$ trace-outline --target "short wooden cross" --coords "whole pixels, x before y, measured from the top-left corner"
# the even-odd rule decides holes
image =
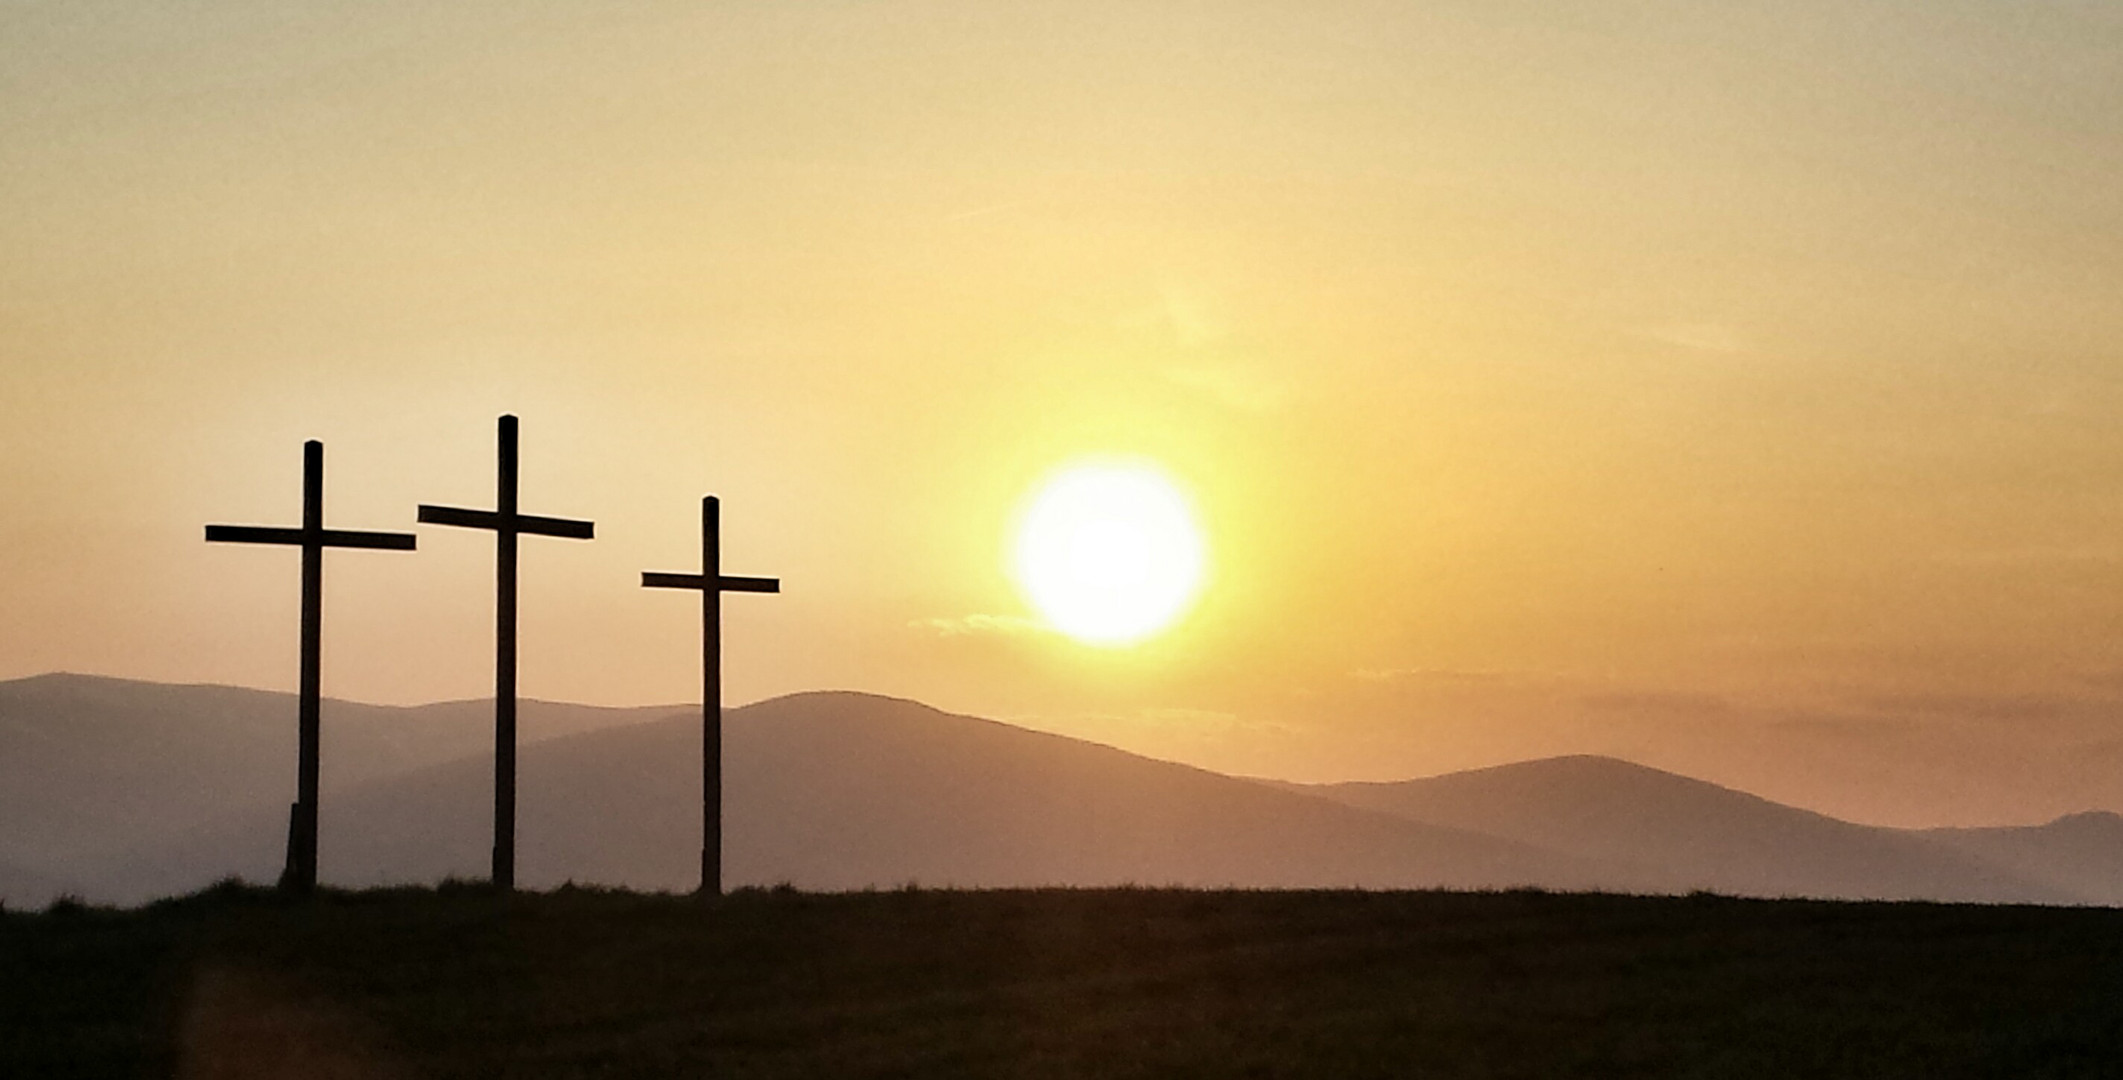
[[[418,520],[422,523],[491,530],[497,533],[497,556],[494,835],[491,870],[494,887],[506,893],[514,888],[516,773],[517,575],[517,537],[526,534],[589,540],[595,535],[593,522],[521,514],[518,510],[518,419],[511,414],[499,417],[499,468],[497,510],[487,511],[428,505],[418,506]]]
[[[723,592],[778,593],[780,582],[774,578],[721,575],[719,552],[719,500],[711,495],[702,499],[702,573],[643,572],[643,587],[691,589],[702,592],[703,704],[703,820],[700,893],[718,896],[722,891],[721,868],[722,691],[721,684],[721,620],[720,597]]]
[[[301,577],[300,680],[298,714],[298,795],[291,809],[288,842],[280,884],[283,889],[305,893],[314,889],[317,880],[322,576],[322,552],[327,547],[414,551],[417,542],[413,534],[336,530],[323,527],[323,443],[313,440],[304,443],[304,492],[302,524],[299,528],[217,525],[205,526],[206,541],[299,546],[302,550]]]

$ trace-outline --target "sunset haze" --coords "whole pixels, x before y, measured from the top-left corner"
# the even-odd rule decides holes
[[[2123,7],[2095,1],[1131,4],[12,4],[0,22],[0,680],[57,671],[286,690],[295,686],[296,555],[201,542],[204,523],[296,524],[304,439],[325,442],[328,527],[419,532],[415,556],[336,550],[325,558],[324,694],[397,706],[492,693],[493,537],[414,525],[415,504],[493,505],[496,416],[521,416],[523,510],[597,522],[594,542],[524,544],[521,685],[526,697],[618,707],[699,700],[699,608],[638,587],[641,570],[695,566],[701,495],[719,495],[725,570],[778,576],[782,596],[725,607],[725,695],[732,706],[799,691],[860,689],[1234,774],[1305,782],[1390,781],[1566,754],[1608,754],[1868,825],[2019,825],[2123,803]],[[1202,583],[1168,626],[1116,648],[1057,634],[1012,577],[1012,529],[1041,483],[1074,461],[1146,461],[1170,478],[1202,532]]]

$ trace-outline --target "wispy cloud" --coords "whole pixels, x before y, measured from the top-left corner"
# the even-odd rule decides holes
[[[1048,632],[1048,628],[1035,620],[1019,616],[975,613],[956,617],[936,617],[913,620],[908,624],[910,628],[930,632],[942,637],[955,637],[979,635],[1002,635],[1013,636]]]
[[[1163,377],[1174,384],[1200,392],[1226,406],[1242,412],[1263,413],[1278,411],[1283,405],[1288,394],[1281,383],[1249,372],[1227,367],[1187,366],[1167,368],[1162,372]]]
[[[1118,743],[1133,743],[1140,735],[1153,734],[1163,738],[1178,737],[1216,743],[1241,735],[1286,735],[1301,732],[1303,728],[1284,721],[1226,711],[1185,707],[1145,707],[1118,713],[1087,713],[1038,718],[1022,717],[1015,721],[1040,729],[1073,732],[1096,738],[1112,738]]]
[[[1202,735],[1220,736],[1241,733],[1264,733],[1287,734],[1299,732],[1299,727],[1281,721],[1221,711],[1190,708],[1152,707],[1138,710],[1137,715],[1143,724],[1167,728],[1177,727]]]
[[[1584,695],[1578,700],[1587,707],[1603,711],[1696,715],[1722,714],[1732,709],[1732,703],[1719,695],[1679,691],[1625,691]]]
[[[1170,343],[1184,350],[1196,350],[1220,341],[1229,333],[1229,321],[1223,313],[1223,307],[1212,292],[1202,287],[1169,282],[1158,288],[1156,298],[1149,303],[1124,315],[1120,321],[1123,327],[1168,335]]]
[[[972,208],[944,215],[941,220],[947,223],[960,223],[1003,214],[1032,205],[1031,200],[1015,200]]]
[[[1749,346],[1733,327],[1720,323],[1701,322],[1665,324],[1644,329],[1643,334],[1651,339],[1690,350],[1723,354],[1734,354],[1746,351]]]
[[[1526,679],[1531,673],[1498,669],[1457,669],[1414,667],[1396,668],[1367,668],[1350,671],[1349,677],[1360,682],[1380,683],[1409,681],[1454,682],[1487,682]]]
[[[1932,555],[1933,562],[1951,566],[1985,567],[1994,566],[2047,564],[2096,564],[2123,561],[2123,550],[2111,545],[2090,544],[2073,546],[2032,546],[1983,550],[1944,551]]]
[[[2050,718],[2064,711],[2066,704],[2053,696],[2034,694],[1996,694],[1931,693],[1913,694],[1877,695],[1859,701],[1863,706],[1890,714],[1986,721],[2007,720],[2036,720]]]

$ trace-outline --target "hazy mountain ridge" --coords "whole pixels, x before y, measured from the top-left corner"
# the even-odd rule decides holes
[[[2105,904],[2123,906],[2123,817],[2109,811],[2089,811],[2065,816],[2039,826],[1925,830],[1920,834],[2021,875],[2045,882],[2055,888]]]
[[[1547,883],[1585,889],[1622,871],[1497,838],[1394,818],[1088,743],[867,694],[810,692],[730,711],[725,720],[725,864],[728,883],[842,889],[907,883],[971,887],[1060,884],[1425,887]],[[698,713],[527,746],[519,756],[518,881],[533,888],[575,880],[683,890],[697,882],[700,811]],[[490,771],[475,758],[426,768],[347,792],[323,808],[321,874],[329,881],[360,885],[485,876],[490,832]],[[278,825],[262,811],[241,825],[193,836],[173,856],[177,866],[238,865],[254,877],[278,866]]]
[[[1580,755],[1537,760],[1401,782],[1318,785],[1300,788],[1338,801],[1430,823],[1470,828],[1533,845],[1640,868],[1668,891],[1701,889],[1738,894],[2047,902],[2123,901],[2123,888],[2087,893],[2042,874],[2039,857],[2008,864],[1921,832],[1861,826],[1702,781],[1612,758]],[[1994,849],[2018,851],[2022,835],[2045,827],[1995,829]]]
[[[1171,884],[1270,887],[1547,887],[1551,888],[2081,903],[2123,903],[2123,818],[2098,813],[2027,828],[1908,831],[1861,826],[1613,758],[1557,758],[1389,784],[1296,785],[1246,780],[872,694],[795,694],[728,712],[725,727],[726,881],[830,889],[901,885]],[[11,815],[0,843],[0,895],[31,904],[22,888],[78,888],[92,898],[133,901],[198,887],[230,873],[270,881],[279,868],[293,763],[292,695],[54,676],[0,685],[0,808],[46,797],[27,830]],[[579,881],[682,890],[696,880],[700,808],[698,711],[614,710],[525,702],[527,740],[520,754],[519,878],[532,887]],[[490,704],[475,701],[404,709],[327,703],[321,870],[326,881],[353,885],[485,876],[491,815]],[[79,814],[92,841],[55,849],[40,822]],[[151,748],[122,743],[132,730],[146,731]],[[37,739],[63,744],[15,753]],[[115,800],[125,813],[91,812]]]
[[[117,860],[229,816],[271,807],[283,820],[293,796],[297,706],[292,694],[213,685],[178,685],[59,673],[0,683],[0,859],[64,883],[106,876],[58,870],[70,863]],[[322,704],[321,786],[329,806],[331,793],[428,765],[492,751],[492,708],[489,701],[457,701],[410,707],[375,706],[327,699]],[[639,721],[663,709],[613,709],[525,701],[520,704],[520,731],[525,742]]]

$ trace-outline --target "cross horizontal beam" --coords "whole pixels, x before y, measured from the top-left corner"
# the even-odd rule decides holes
[[[419,505],[418,521],[422,523],[500,531],[503,527],[503,516],[498,512],[441,506]],[[519,533],[588,540],[594,539],[594,522],[518,513],[512,516],[512,529]]]
[[[205,529],[205,539],[210,542],[224,542],[302,546],[312,542],[311,534],[302,528],[208,525]],[[329,547],[391,550],[416,550],[416,536],[412,534],[325,529],[315,533],[316,541],[320,546]]]
[[[315,889],[317,873],[321,724],[321,636],[324,552],[326,548],[361,548],[410,551],[417,545],[413,534],[325,529],[324,524],[324,445],[313,439],[303,445],[303,495],[302,526],[293,528],[232,525],[205,525],[206,541],[293,546],[301,551],[301,608],[299,642],[300,667],[297,722],[297,800],[290,809],[288,842],[280,887],[298,895]]]
[[[674,588],[702,590],[706,588],[706,576],[699,574],[653,572],[644,572],[642,576],[642,587],[657,588]],[[719,577],[718,592],[779,593],[779,579],[772,578],[724,575]]]

